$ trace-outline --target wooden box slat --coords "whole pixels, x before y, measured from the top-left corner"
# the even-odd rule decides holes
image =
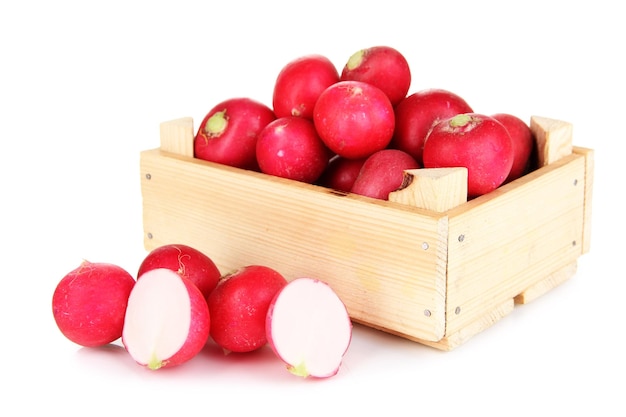
[[[548,274],[574,262],[581,255],[584,213],[583,209],[585,164],[584,157],[572,154],[548,166],[529,174],[516,184],[511,184],[448,212],[449,216],[450,245],[448,254],[447,299],[447,333],[452,334],[474,321],[483,313],[518,295],[526,288],[545,278]]]
[[[346,304],[354,320],[401,333],[416,334],[425,339],[438,340],[444,335],[446,238],[447,218],[444,214],[432,213],[399,204],[375,204],[357,196],[339,196],[323,188],[249,172],[245,172],[152,149],[141,154],[142,189],[144,206],[145,247],[152,248],[170,242],[181,242],[200,248],[209,255],[224,272],[249,264],[265,264],[278,270],[289,279],[306,275],[328,281]]]

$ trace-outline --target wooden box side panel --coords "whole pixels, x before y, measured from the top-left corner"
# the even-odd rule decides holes
[[[291,280],[299,276],[311,276],[328,282],[343,300],[355,321],[401,335],[435,341],[443,337],[445,326],[445,281],[447,249],[447,216],[389,202],[373,203],[355,195],[341,196],[323,188],[218,165],[156,150],[141,153],[141,183],[143,202],[145,245],[148,250],[167,243],[185,243],[201,249],[214,260],[223,273],[250,264],[264,264],[278,270]]]
[[[585,160],[585,174],[584,185],[585,189],[584,206],[584,224],[582,248],[583,254],[589,252],[591,245],[592,207],[593,186],[594,178],[594,152],[592,149],[580,147],[574,147],[572,152],[584,156]]]
[[[584,156],[573,154],[561,159],[491,193],[450,212],[449,227],[448,275],[447,290],[448,297],[446,335],[457,333],[505,303],[512,301],[516,296],[556,271],[574,263],[584,250],[585,180],[586,162]]]

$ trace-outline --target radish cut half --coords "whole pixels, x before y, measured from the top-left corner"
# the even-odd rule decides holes
[[[210,319],[207,303],[201,292],[192,281],[167,268],[157,268],[144,273],[134,286],[129,298],[125,318],[122,339],[125,348],[136,362],[153,370],[168,366],[179,365],[195,356],[204,346],[208,338],[210,327]]]
[[[335,375],[339,369],[352,337],[352,324],[347,309],[339,297],[328,284],[317,279],[304,277],[296,279],[288,283],[275,297],[268,311],[266,322],[266,330],[269,344],[277,356],[287,364],[287,369],[295,375],[303,377],[309,376],[323,378]]]

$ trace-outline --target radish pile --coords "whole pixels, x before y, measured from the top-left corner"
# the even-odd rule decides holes
[[[268,345],[291,373],[301,377],[327,378],[337,373],[351,340],[352,325],[345,305],[328,285],[315,278],[296,278],[290,282],[276,270],[263,265],[248,265],[222,276],[211,258],[193,247],[180,244],[167,244],[152,250],[141,263],[136,278],[120,267],[112,264],[84,262],[61,279],[55,289],[52,300],[52,310],[55,321],[62,334],[76,344],[87,347],[103,346],[119,339],[135,363],[152,370],[182,365],[197,356],[208,343],[216,343],[226,354],[251,352]]]
[[[285,64],[275,78],[271,107],[248,97],[233,97],[217,104],[208,112],[198,127],[194,142],[195,158],[262,172],[266,174],[319,185],[383,200],[402,183],[403,170],[413,168],[467,167],[468,171],[468,198],[475,198],[523,175],[533,168],[532,153],[536,143],[528,125],[514,115],[503,113],[488,115],[477,113],[463,98],[452,92],[437,88],[426,88],[409,94],[412,78],[408,61],[397,49],[382,45],[362,49],[348,57],[340,72],[327,57],[317,54],[300,56]],[[369,157],[376,158],[377,162],[365,163]],[[393,149],[382,156],[377,155],[380,151]]]

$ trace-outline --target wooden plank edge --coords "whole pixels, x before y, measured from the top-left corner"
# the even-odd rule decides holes
[[[451,351],[465,343],[470,339],[493,325],[512,312],[515,304],[513,299],[509,299],[499,305],[479,318],[469,325],[453,334],[447,336],[438,341],[431,341],[415,338],[410,339],[414,341],[443,351]]]
[[[577,270],[577,262],[575,261],[552,273],[542,280],[534,284],[515,297],[514,298],[515,304],[527,304],[560,285],[574,276]]]
[[[584,196],[583,231],[581,248],[582,254],[584,254],[590,251],[591,243],[592,207],[593,186],[594,176],[594,152],[592,149],[581,147],[573,147],[573,153],[584,156],[585,160]]]
[[[462,329],[437,341],[432,341],[404,335],[399,335],[415,342],[444,351],[451,351],[466,343],[470,339],[492,326],[499,321],[512,312],[516,304],[527,304],[543,295],[569,279],[575,275],[578,263],[574,262],[554,272],[541,281],[536,283],[514,298],[505,301],[470,324]],[[394,332],[382,329],[390,333]]]
[[[191,117],[183,117],[178,119],[168,121],[160,123],[160,149],[167,152],[190,157],[194,157],[194,140],[195,136],[193,118]]]
[[[540,167],[548,165],[572,153],[573,143],[573,125],[569,122],[538,116],[532,116],[529,125],[534,137],[537,151],[538,166]]]
[[[447,168],[423,168],[408,170],[404,171],[403,182],[401,187],[397,190],[389,193],[388,200],[402,204],[405,204],[437,212],[443,212],[467,202],[467,168],[463,167],[451,167]]]

